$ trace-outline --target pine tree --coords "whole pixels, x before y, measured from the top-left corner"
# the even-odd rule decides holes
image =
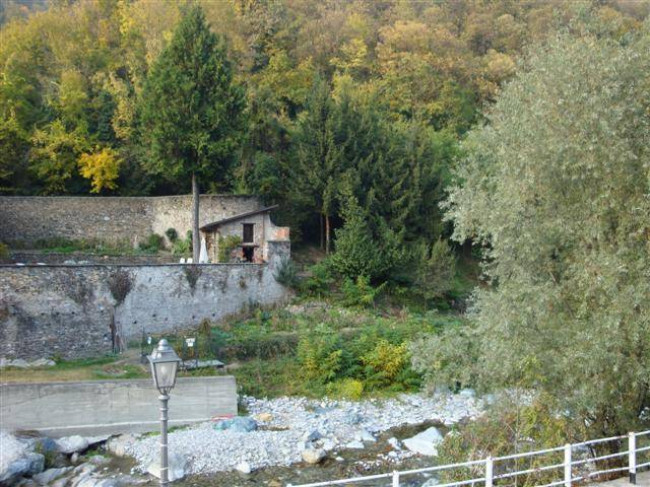
[[[168,178],[191,177],[193,201],[193,257],[198,262],[199,246],[199,180],[212,180],[223,186],[227,181],[227,176],[242,137],[244,100],[243,90],[233,82],[232,66],[228,60],[223,42],[210,30],[201,7],[197,5],[188,8],[176,29],[169,45],[161,52],[146,82],[143,94],[142,117],[142,133],[150,149],[151,157],[147,164],[149,171],[153,173],[162,173]]]

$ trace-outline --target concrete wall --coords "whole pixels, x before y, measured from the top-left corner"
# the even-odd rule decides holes
[[[175,228],[182,239],[191,228],[191,195],[157,197],[18,197],[0,196],[0,241],[11,243],[21,243],[30,244],[40,239],[64,238],[72,240],[87,239],[109,242],[142,242],[153,233],[163,235],[168,228]],[[261,203],[256,197],[228,195],[202,195],[200,201],[200,225],[261,208]]]
[[[34,359],[53,355],[69,359],[101,355],[110,352],[118,341],[123,344],[141,336],[143,328],[147,333],[168,333],[197,327],[204,318],[215,321],[240,312],[252,304],[270,305],[287,299],[290,292],[276,281],[274,275],[281,260],[289,251],[289,242],[284,242],[271,257],[269,264],[169,265],[128,266],[122,265],[0,266],[0,357]]]
[[[37,430],[51,436],[66,436],[76,434],[89,436],[116,433],[153,431],[159,428],[158,394],[151,379],[136,380],[93,381],[25,384],[0,384],[0,423],[3,429],[12,430],[20,429]],[[186,378],[179,379],[171,395],[169,412],[171,425],[183,424],[208,420],[217,415],[237,415],[237,397],[235,379],[229,375],[220,377]]]

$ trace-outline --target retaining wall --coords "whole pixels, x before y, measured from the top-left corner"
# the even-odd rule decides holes
[[[49,436],[67,436],[77,434],[88,436],[134,432],[154,431],[159,428],[158,394],[151,379],[135,380],[92,381],[25,384],[0,384],[0,421],[4,430],[38,430]],[[237,397],[235,379],[231,376],[179,379],[171,395],[169,412],[170,426],[208,420],[217,415],[237,415]]]
[[[191,195],[177,196],[147,197],[19,197],[0,196],[0,241],[12,244],[32,244],[38,240],[61,238],[72,240],[94,240],[113,243],[124,242],[142,242],[153,233],[164,235],[167,229],[174,228],[182,239],[191,228]],[[258,197],[230,195],[200,195],[200,226],[223,218],[262,208]]]
[[[281,260],[289,251],[289,242],[271,242],[273,255],[268,264],[146,265],[66,265],[0,266],[0,357],[31,359],[56,356],[68,359],[97,356],[111,352],[114,346],[139,338],[143,332],[164,334],[197,327],[203,319],[217,321],[229,315],[238,313],[252,305],[269,305],[281,302],[288,297],[289,291],[276,281],[274,275]]]

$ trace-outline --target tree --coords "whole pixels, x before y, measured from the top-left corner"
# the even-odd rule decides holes
[[[530,53],[523,70],[503,91],[488,117],[489,123],[471,132],[465,147],[470,153],[461,165],[447,204],[447,216],[455,222],[454,237],[458,242],[470,238],[485,245],[486,275],[492,286],[477,289],[472,315],[480,350],[477,368],[480,384],[496,387],[522,386],[536,389],[553,400],[555,408],[596,435],[621,434],[640,426],[640,413],[650,405],[650,198],[650,24],[646,21],[642,34],[616,42],[609,37],[560,35]]]
[[[210,31],[201,8],[193,5],[186,10],[168,46],[164,48],[153,67],[143,89],[142,122],[142,133],[150,148],[152,156],[147,168],[153,173],[162,173],[168,178],[191,177],[193,201],[193,257],[198,262],[199,252],[199,180],[211,180],[222,186],[227,185],[227,178],[242,136],[245,100],[243,90],[233,82],[232,68],[227,56],[223,41]]]

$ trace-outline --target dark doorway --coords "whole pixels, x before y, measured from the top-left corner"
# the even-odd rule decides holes
[[[249,224],[245,223],[244,225],[243,223],[243,243],[254,243],[254,224]]]
[[[249,262],[253,262],[254,251],[254,247],[243,247],[243,253],[244,261]]]

